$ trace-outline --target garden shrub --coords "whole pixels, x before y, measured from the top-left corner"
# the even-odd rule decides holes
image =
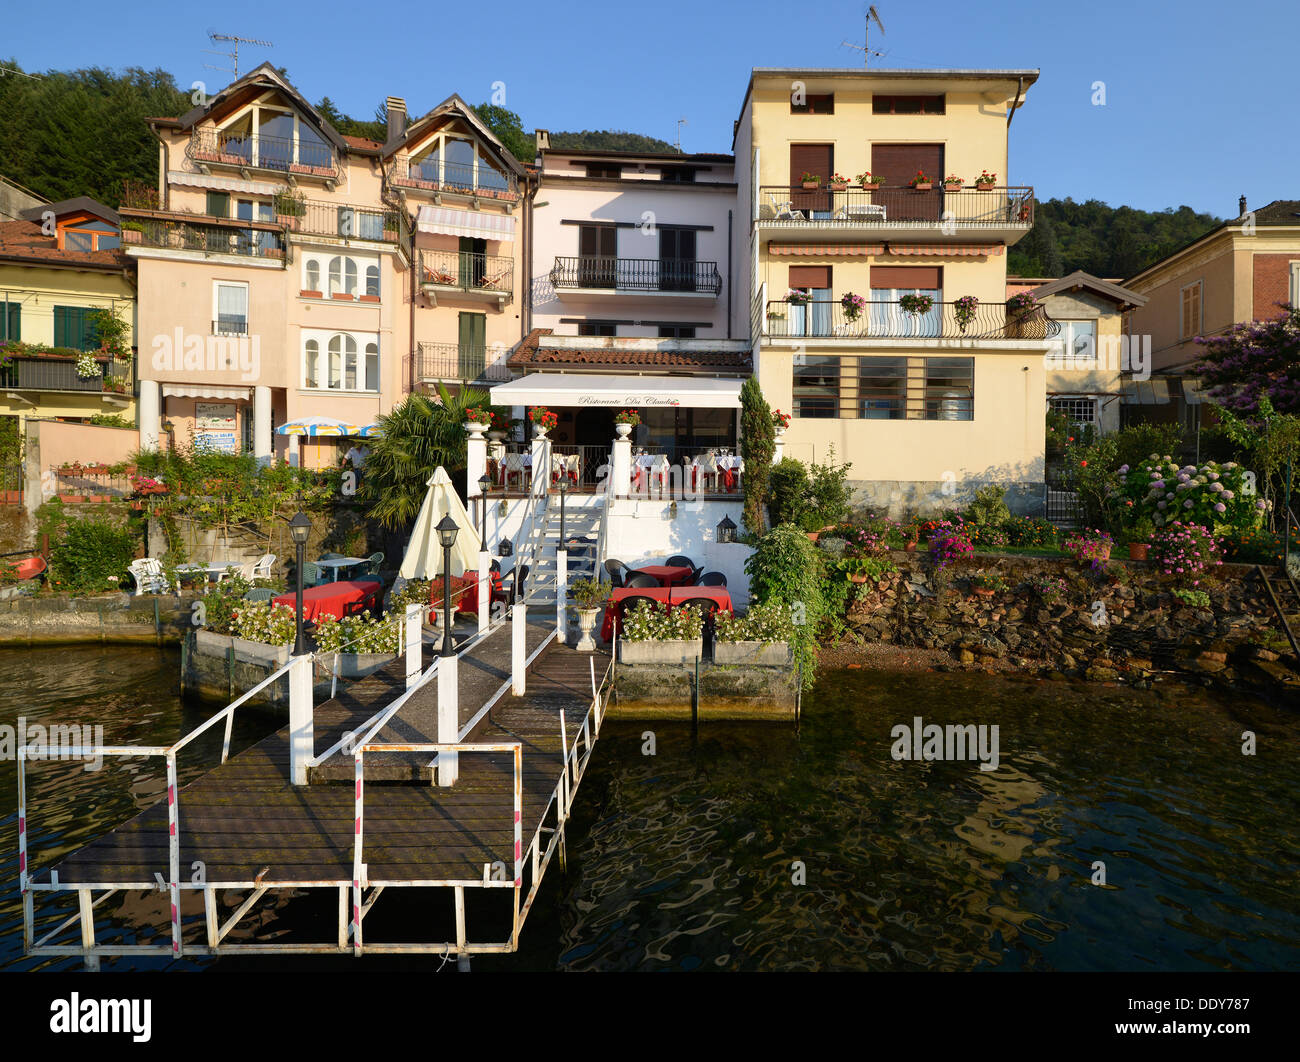
[[[973,499],[963,515],[966,523],[975,525],[981,528],[1002,528],[1011,520],[1011,513],[1005,502],[1005,488],[994,484],[989,484],[976,491]]]
[[[1221,544],[1211,530],[1199,524],[1176,522],[1157,530],[1152,539],[1149,557],[1161,573],[1174,579],[1180,583],[1198,586],[1201,579],[1213,568],[1222,564]]]
[[[795,637],[795,629],[790,607],[782,603],[752,603],[744,616],[738,616],[728,613],[718,612],[715,617],[717,639],[724,642],[759,641],[767,643],[780,642],[792,642]]]
[[[823,592],[824,583],[820,557],[812,542],[798,527],[785,524],[774,528],[755,543],[754,551],[745,562],[753,601],[767,605],[781,605],[791,610],[796,632],[793,646],[796,659],[801,667],[805,689],[813,684],[815,673],[817,636],[825,623],[828,609]]]
[[[217,633],[224,634],[234,633],[232,625],[235,613],[243,604],[243,599],[251,587],[251,583],[241,575],[232,573],[209,589],[203,597],[202,602],[206,616],[206,626]]]
[[[296,634],[296,621],[295,610],[289,606],[281,604],[243,602],[234,610],[230,623],[230,632],[239,638],[276,646],[288,645],[294,642]]]
[[[1175,522],[1227,529],[1231,527],[1243,530],[1260,526],[1267,506],[1250,488],[1245,471],[1235,462],[1180,466],[1167,455],[1153,454],[1135,467],[1120,466],[1119,481],[1112,493],[1114,504],[1125,524],[1132,524],[1141,519],[1149,519],[1158,528]]]
[[[318,622],[313,634],[318,650],[325,653],[376,654],[396,654],[400,648],[400,621],[398,617],[383,619],[372,616],[368,609],[359,614],[342,617],[324,616]]]
[[[788,524],[802,526],[807,504],[806,500],[809,488],[809,479],[807,469],[803,463],[792,458],[784,458],[772,466],[769,475],[769,513],[773,526]]]
[[[806,464],[791,458],[784,458],[770,469],[768,482],[770,515],[774,526],[786,523],[793,524],[807,531],[816,530],[842,521],[849,512],[852,491],[846,480],[851,464],[836,464],[834,447],[829,447],[826,462]]]
[[[127,570],[135,554],[135,542],[129,532],[97,518],[78,521],[70,520],[64,525],[60,539],[52,544],[49,565],[51,586],[56,589],[80,593],[92,593],[112,589],[129,589],[130,579]]]

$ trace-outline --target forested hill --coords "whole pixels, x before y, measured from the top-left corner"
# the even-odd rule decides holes
[[[602,130],[592,131],[585,130],[581,132],[550,132],[550,145],[553,150],[599,150],[629,152],[671,152],[675,150],[673,145],[654,137],[623,131]]]
[[[1008,272],[1014,275],[1036,277],[1058,277],[1081,269],[1099,277],[1127,278],[1211,230],[1223,220],[1206,213],[1197,213],[1187,206],[1157,212],[1140,210],[1124,206],[1112,207],[1096,199],[1080,203],[1070,198],[1036,201],[1034,226],[1028,235],[1009,250]]]

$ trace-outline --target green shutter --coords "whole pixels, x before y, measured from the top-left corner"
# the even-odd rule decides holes
[[[0,303],[0,327],[0,339],[11,341],[21,340],[21,303]]]
[[[68,323],[69,307],[55,306],[53,310],[54,331],[53,344],[55,348],[65,348],[71,345],[68,340]]]
[[[206,195],[206,213],[211,216],[225,218],[229,217],[229,193],[208,191]]]
[[[56,306],[53,311],[54,325],[54,346],[84,351],[94,349],[94,328],[89,309],[82,307],[66,307]]]

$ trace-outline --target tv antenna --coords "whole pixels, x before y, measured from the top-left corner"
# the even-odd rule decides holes
[[[873,50],[869,47],[870,25],[874,21],[881,35],[885,33],[883,25],[875,6],[871,5],[868,9],[864,21],[864,46],[859,46],[847,41],[842,42],[842,46],[864,51],[864,67],[869,67],[869,60],[872,55],[882,59],[886,53]]]
[[[218,33],[210,30],[207,35],[212,43],[225,42],[231,46],[231,51],[220,51],[209,49],[203,50],[208,54],[224,56],[232,60],[232,67],[221,67],[205,64],[205,68],[232,73],[236,80],[239,75],[239,48],[241,44],[271,48],[275,45],[268,41]]]
[[[675,148],[678,153],[681,153],[681,127],[686,124],[688,124],[688,120],[684,117],[678,119],[676,123],[677,129],[675,144]]]
[[[0,66],[0,79],[7,75],[14,74],[34,80],[43,80],[42,75],[28,73],[15,67]]]

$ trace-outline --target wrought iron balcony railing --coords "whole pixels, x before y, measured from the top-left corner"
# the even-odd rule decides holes
[[[917,190],[910,187],[875,187],[869,190],[855,184],[839,190],[825,184],[811,190],[799,185],[760,186],[757,222],[810,223],[842,222],[883,227],[910,226],[925,227],[949,224],[962,228],[982,226],[1031,229],[1034,218],[1034,197],[1032,187],[1005,187],[982,190],[971,188],[949,191],[940,184],[929,190]]]
[[[505,362],[508,349],[490,350],[483,347],[441,342],[421,342],[414,357],[413,382],[457,381],[465,383],[509,381],[513,376]]]
[[[513,297],[514,273],[514,258],[469,252],[424,250],[420,252],[421,284],[450,287],[468,291],[504,295],[507,299]]]
[[[7,364],[0,364],[0,388],[16,390],[112,393],[131,394],[134,387],[134,361],[121,362],[110,359],[96,359],[100,372],[87,378],[77,374],[77,359],[69,356],[25,356],[20,354],[10,356]]]
[[[888,338],[894,339],[957,338],[986,340],[1009,339],[1046,339],[1060,332],[1059,322],[1052,320],[1041,305],[1018,313],[1001,303],[983,303],[971,309],[958,302],[934,302],[926,313],[909,312],[899,301],[869,301],[856,313],[846,309],[840,300],[820,300],[798,303],[777,300],[767,302],[764,334],[770,338],[843,338],[847,339]]]
[[[606,289],[617,292],[666,292],[718,294],[721,288],[721,278],[716,262],[687,259],[637,259],[600,256],[556,257],[551,274],[552,285],[560,289]]]
[[[123,221],[123,241],[126,246],[137,245],[161,249],[284,260],[285,246],[282,226],[269,222],[255,222],[209,216],[123,209],[119,212]]]
[[[338,160],[333,146],[320,141],[260,135],[238,135],[216,129],[196,129],[192,134],[186,149],[187,158],[198,164],[274,171],[295,177],[306,177],[337,181],[340,177]]]
[[[314,235],[387,242],[397,242],[399,234],[399,216],[396,210],[353,206],[320,201],[309,200],[304,202],[277,202],[276,220],[288,231]],[[293,210],[297,213],[279,213],[283,209]]]
[[[512,175],[503,174],[487,166],[426,159],[414,160],[399,157],[386,171],[386,179],[389,185],[402,189],[429,192],[443,192],[499,200],[512,204],[519,198],[516,178]]]

